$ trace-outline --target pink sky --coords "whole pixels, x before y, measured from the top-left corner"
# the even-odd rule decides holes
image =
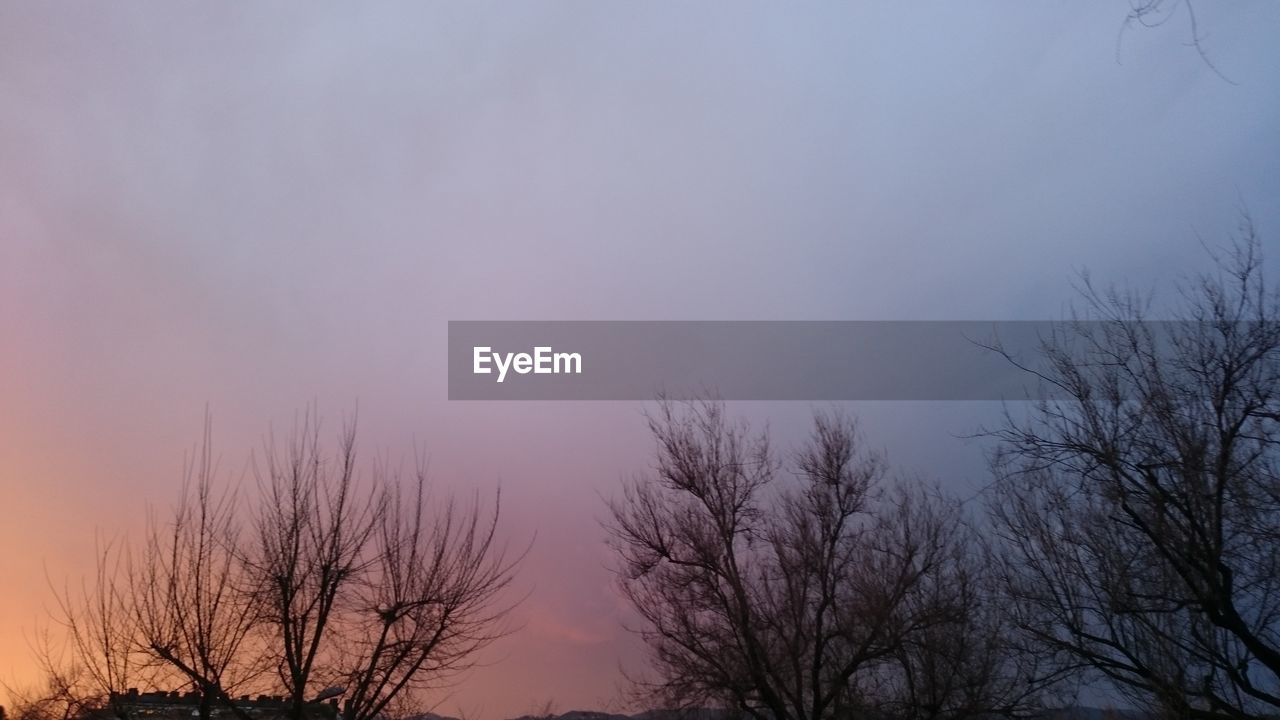
[[[1204,11],[1200,24],[1223,82],[1185,44],[1185,26],[1126,33],[1116,55],[1123,8],[1017,5],[984,12],[964,4],[722,7],[577,3],[461,6],[142,3],[118,6],[47,3],[0,6],[0,677],[31,678],[25,641],[50,599],[47,582],[74,582],[89,569],[95,535],[137,535],[147,508],[174,499],[183,461],[208,405],[225,468],[238,469],[269,427],[285,427],[311,402],[332,422],[359,403],[364,447],[409,456],[416,442],[430,450],[434,477],[444,489],[503,489],[509,537],[537,540],[517,584],[528,596],[515,634],[439,710],[478,720],[499,720],[554,703],[560,710],[611,706],[623,666],[636,667],[641,655],[611,586],[599,519],[620,478],[645,469],[649,450],[638,403],[448,403],[445,390],[445,322],[460,319],[1040,319],[1060,316],[1075,267],[1115,281],[1155,282],[1194,267],[1203,253],[1196,236],[1228,233],[1243,200],[1272,248],[1280,225],[1280,97],[1276,93],[1280,4],[1244,3]],[[981,481],[981,449],[957,440],[976,419],[964,406],[863,406],[873,436],[904,467],[968,487]],[[739,408],[772,423],[784,440],[801,432],[808,406],[779,404]]]

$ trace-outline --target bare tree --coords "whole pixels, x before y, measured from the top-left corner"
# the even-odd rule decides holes
[[[128,716],[124,701],[128,689],[189,686],[200,694],[200,717],[208,718],[215,703],[248,718],[231,703],[231,694],[253,680],[261,663],[247,646],[255,627],[255,616],[243,587],[244,573],[236,551],[236,506],[232,495],[215,490],[210,438],[211,427],[207,415],[202,441],[184,473],[182,496],[169,514],[150,514],[144,543],[137,552],[124,542],[99,543],[93,582],[82,582],[78,593],[60,591],[56,619],[65,629],[64,644],[43,633],[35,650],[49,688],[39,706],[71,708],[79,715],[89,708],[105,707],[121,718]]]
[[[1008,417],[993,464],[998,477],[990,508],[1004,538],[1004,573],[1022,631],[1054,654],[1063,670],[1083,669],[1110,682],[1145,706],[1157,706],[1178,717],[1233,718],[1273,715],[1280,709],[1280,488],[1276,466],[1280,426],[1280,305],[1264,285],[1258,240],[1246,218],[1242,235],[1214,272],[1185,287],[1175,323],[1145,323],[1150,303],[1129,292],[1097,292],[1087,280],[1082,289],[1089,309],[1043,343],[1041,378],[1056,395],[1041,400],[1022,418]]]
[[[270,438],[265,446],[265,470],[257,470],[262,499],[255,516],[256,538],[245,554],[255,578],[256,604],[269,635],[268,645],[289,701],[291,717],[301,720],[309,694],[341,680],[336,664],[340,658],[324,655],[334,632],[330,622],[340,610],[339,601],[347,590],[357,588],[359,579],[374,562],[370,551],[378,519],[386,507],[385,490],[376,486],[358,489],[355,425],[350,423],[340,434],[334,458],[326,457],[317,418],[309,411],[283,450]]]
[[[283,452],[268,443],[265,470],[259,477],[265,498],[257,512],[255,544],[247,551],[257,593],[255,598],[294,718],[301,718],[309,698],[326,686],[342,690],[345,720],[370,720],[382,716],[391,702],[437,686],[472,666],[476,652],[506,632],[502,622],[512,605],[503,598],[522,554],[513,555],[497,540],[498,504],[487,514],[478,498],[464,506],[449,497],[430,515],[425,464],[420,461],[407,495],[397,474],[374,472],[365,486],[358,481],[354,422],[343,428],[333,458],[324,453],[317,420],[309,413]]]
[[[363,475],[358,468],[354,424],[344,427],[332,454],[322,444],[318,419],[308,411],[287,444],[278,447],[269,437],[255,493],[246,497],[219,482],[206,420],[205,435],[185,474],[182,497],[169,514],[152,514],[141,549],[117,543],[100,548],[94,581],[59,593],[59,619],[66,630],[65,647],[50,642],[42,654],[52,690],[31,696],[51,699],[27,706],[51,717],[55,708],[109,707],[122,720],[128,720],[128,690],[185,687],[196,693],[202,719],[222,710],[249,719],[234,696],[253,691],[285,695],[290,716],[302,720],[318,699],[345,696],[344,720],[374,720],[420,703],[422,693],[451,680],[474,663],[476,653],[506,631],[503,621],[513,604],[507,592],[522,554],[511,554],[498,537],[499,504],[431,497],[427,490],[425,463],[420,462],[410,483],[380,465]],[[63,663],[57,648],[67,649],[72,661]]]
[[[7,716],[13,720],[77,720],[107,705],[106,697],[97,693],[94,682],[86,676],[83,666],[66,661],[64,656],[50,652],[51,645],[45,637],[37,648],[36,663],[42,676],[40,682],[24,685],[1,683],[12,704]]]
[[[263,671],[261,644],[255,642],[258,623],[247,584],[251,580],[238,551],[240,546],[237,498],[233,490],[220,490],[215,486],[217,470],[212,454],[211,422],[206,414],[203,438],[184,473],[182,496],[166,520],[151,516],[139,561],[130,565],[130,605],[139,653],[183,685],[188,684],[198,692],[200,718],[207,720],[216,703],[247,720],[248,716],[231,701],[233,696],[259,678]]]
[[[655,474],[628,483],[621,498],[611,503],[611,542],[618,556],[620,587],[644,622],[637,630],[650,647],[656,678],[648,683],[661,701],[683,708],[711,702],[765,720],[840,718],[866,711],[905,717],[960,717],[1022,708],[1023,703],[1004,695],[1002,683],[979,679],[945,688],[914,673],[923,657],[936,658],[927,634],[949,628],[977,644],[988,630],[972,612],[974,585],[955,586],[946,579],[963,570],[956,562],[972,547],[957,507],[920,486],[889,482],[884,458],[861,448],[853,422],[841,417],[817,415],[812,442],[795,457],[796,482],[778,488],[781,467],[764,434],[753,435],[745,425],[729,423],[719,403],[694,403],[683,411],[666,401],[648,423],[658,445]],[[989,676],[1003,679],[1010,666],[1001,663]]]
[[[383,717],[392,699],[415,697],[446,682],[473,666],[478,651],[508,631],[502,621],[512,606],[500,596],[509,586],[519,556],[513,557],[496,540],[499,501],[486,518],[476,497],[467,507],[447,498],[433,517],[427,517],[426,470],[420,463],[410,497],[404,497],[398,483],[378,520],[375,547],[376,561],[352,603],[347,634],[355,640],[347,644],[345,719],[363,720]]]
[[[1224,81],[1234,85],[1233,81],[1222,73],[1212,61],[1203,46],[1204,34],[1201,29],[1195,5],[1192,0],[1129,0],[1129,10],[1122,25],[1121,34],[1133,27],[1152,28],[1160,27],[1167,24],[1183,11],[1188,25],[1189,44],[1195,49],[1204,64]],[[1119,39],[1116,46],[1119,53]]]
[[[116,717],[127,720],[126,710],[113,702],[129,687],[149,677],[145,660],[138,652],[135,617],[130,601],[131,597],[127,574],[128,552],[123,543],[105,541],[99,538],[95,542],[95,574],[92,581],[83,580],[74,593],[68,585],[55,592],[56,606],[52,620],[64,630],[60,643],[48,633],[42,633],[34,649],[36,661],[45,676],[48,687],[44,697],[65,708],[109,707]]]
[[[889,664],[878,673],[874,692],[885,716],[899,718],[974,718],[1035,716],[1047,706],[1061,705],[1070,694],[1061,669],[1047,662],[1039,648],[1023,640],[1007,608],[1007,599],[998,582],[998,573],[981,534],[971,527],[964,528],[941,571],[926,578],[921,588],[911,595],[910,603],[942,610],[947,621],[933,624],[907,636],[891,655]]]

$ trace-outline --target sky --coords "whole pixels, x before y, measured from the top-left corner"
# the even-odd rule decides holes
[[[171,503],[208,406],[223,466],[235,474],[268,429],[285,427],[311,403],[332,423],[358,406],[362,447],[394,455],[427,449],[438,488],[503,492],[506,537],[534,545],[516,583],[529,596],[517,613],[518,631],[485,654],[486,665],[439,702],[440,712],[497,720],[552,704],[560,710],[615,707],[623,669],[643,668],[640,644],[624,630],[600,529],[604,499],[652,462],[640,403],[448,402],[444,346],[448,320],[972,320],[1061,318],[1080,268],[1104,281],[1163,290],[1206,264],[1203,246],[1227,240],[1247,207],[1274,262],[1280,230],[1280,3],[1196,4],[1202,59],[1183,8],[1157,29],[1124,29],[1124,3],[627,4],[575,2],[509,4],[15,3],[0,4],[0,678],[32,679],[27,639],[51,602],[51,587],[77,583],[92,567],[94,538],[137,536],[149,508]],[[983,483],[982,443],[962,439],[992,408],[972,403],[860,403],[851,408],[897,467],[963,490]],[[733,403],[732,411],[772,427],[783,444],[801,436],[812,407],[802,403]]]

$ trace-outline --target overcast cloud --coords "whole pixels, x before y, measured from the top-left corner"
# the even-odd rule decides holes
[[[1198,238],[1225,240],[1247,205],[1274,260],[1280,231],[1280,3],[1199,4],[1203,48],[1224,80],[1193,50],[1185,13],[1158,29],[1121,32],[1125,3],[861,3],[806,5],[599,3],[341,5],[147,2],[130,4],[8,3],[0,7],[0,676],[30,677],[24,639],[48,598],[46,579],[76,578],[90,565],[94,534],[136,534],[147,503],[169,503],[207,402],[228,473],[235,475],[268,425],[288,426],[295,410],[314,401],[333,423],[358,402],[365,446],[400,453],[425,444],[440,485],[459,489],[503,487],[512,538],[538,538],[520,581],[532,594],[521,612],[525,628],[439,710],[485,720],[521,714],[552,698],[560,709],[604,706],[615,693],[619,666],[638,663],[636,645],[621,629],[596,519],[620,477],[645,469],[649,447],[636,403],[448,403],[444,341],[448,319],[1053,319],[1063,314],[1073,271],[1086,266],[1101,280],[1164,287],[1204,263]],[[963,488],[981,484],[981,446],[954,438],[984,417],[985,405],[862,404],[869,436],[903,466]],[[807,404],[745,404],[734,409],[771,422],[784,438],[801,433]]]

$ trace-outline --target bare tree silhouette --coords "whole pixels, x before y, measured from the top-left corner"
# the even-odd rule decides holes
[[[156,669],[174,681],[189,685],[200,694],[199,717],[208,720],[214,706],[227,707],[244,720],[250,717],[231,702],[231,697],[260,678],[265,670],[261,644],[256,642],[257,618],[241,556],[237,496],[231,491],[217,489],[217,466],[212,456],[211,421],[206,413],[203,437],[186,469],[181,498],[164,520],[154,514],[149,519],[145,542],[136,562],[130,564],[128,608],[131,612],[137,656],[158,665]]]
[[[8,683],[2,683],[12,705],[5,716],[17,720],[77,720],[86,716],[89,711],[107,706],[105,696],[96,694],[92,682],[86,680],[82,667],[60,661],[49,663],[50,656],[44,652],[45,646],[37,651],[37,662],[43,678],[38,683],[21,686]]]
[[[1280,707],[1280,485],[1277,473],[1280,409],[1280,331],[1277,296],[1264,286],[1259,241],[1246,217],[1241,236],[1212,272],[1185,286],[1176,324],[1144,324],[1151,304],[1132,292],[1098,292],[1086,278],[1082,288],[1088,309],[1043,343],[1044,380],[1062,399],[1040,401],[1023,417],[1008,416],[993,463],[997,478],[990,508],[1004,539],[1003,575],[1016,602],[1011,605],[1022,631],[1055,655],[1061,669],[1084,669],[1111,682],[1144,706],[1157,706],[1181,718],[1232,718],[1274,715]]]
[[[1166,25],[1176,17],[1180,11],[1185,13],[1188,26],[1189,38],[1188,44],[1192,46],[1202,61],[1213,73],[1226,82],[1235,85],[1233,81],[1220,71],[1207,53],[1203,44],[1204,37],[1194,2],[1190,0],[1130,0],[1129,4],[1130,8],[1122,24],[1121,35],[1132,27],[1154,28]],[[1119,38],[1116,45],[1119,53]]]
[[[726,419],[722,405],[707,401],[678,407],[666,401],[648,423],[658,446],[655,472],[632,481],[612,504],[610,529],[622,591],[644,621],[637,631],[649,646],[656,676],[643,685],[662,702],[679,707],[713,704],[765,720],[836,718],[871,710],[884,716],[956,718],[1015,712],[1031,706],[1031,683],[1002,647],[1008,634],[987,622],[998,617],[985,593],[983,556],[957,505],[919,484],[889,482],[885,459],[863,449],[853,422],[841,416],[817,415],[811,443],[795,456],[796,484],[778,480],[782,467],[765,436]]]
[[[49,642],[41,654],[51,687],[49,708],[113,707],[124,720],[127,689],[186,687],[197,694],[202,719],[218,709],[249,719],[234,697],[252,691],[284,695],[289,716],[301,720],[320,696],[343,698],[343,720],[371,720],[422,702],[422,693],[448,683],[474,664],[477,651],[506,633],[505,618],[515,602],[506,594],[523,553],[512,553],[498,538],[499,503],[431,496],[423,460],[407,478],[383,461],[364,474],[357,463],[355,423],[341,429],[335,451],[326,451],[315,412],[307,412],[286,444],[267,438],[262,466],[255,465],[256,493],[244,495],[218,482],[207,419],[203,441],[187,469],[181,498],[167,515],[152,514],[140,549],[119,543],[101,546],[94,580],[60,592],[57,619],[66,629],[65,648]]]

